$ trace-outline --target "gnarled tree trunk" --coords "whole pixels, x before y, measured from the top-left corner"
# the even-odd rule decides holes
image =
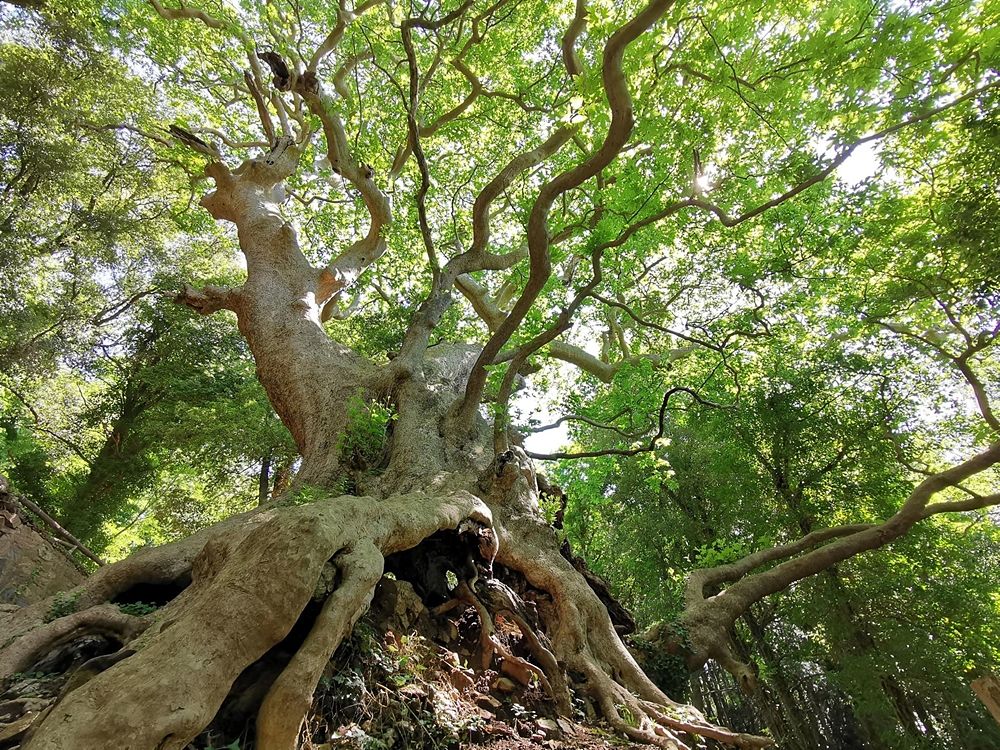
[[[544,594],[539,633],[524,634],[534,639],[535,666],[561,710],[569,712],[569,675],[574,675],[613,725],[631,736],[665,747],[681,747],[677,733],[694,732],[744,746],[766,746],[768,740],[737,735],[708,725],[695,710],[673,703],[645,676],[616,633],[605,607],[578,571],[560,553],[558,539],[539,511],[537,485],[531,463],[519,449],[494,457],[491,429],[477,416],[471,429],[451,417],[480,350],[466,346],[424,348],[422,357],[378,367],[330,338],[321,326],[322,308],[331,296],[330,271],[316,272],[301,254],[294,230],[279,216],[271,195],[298,162],[298,147],[280,138],[273,152],[232,172],[217,162],[209,168],[217,189],[202,201],[215,217],[236,223],[249,274],[242,289],[185,290],[180,299],[205,313],[225,308],[235,312],[273,406],[292,433],[302,454],[302,467],[285,497],[165,547],[141,551],[118,564],[102,568],[74,592],[76,611],[45,623],[50,601],[17,612],[0,656],[0,678],[30,667],[45,650],[87,632],[100,632],[123,645],[110,667],[67,693],[35,724],[26,750],[124,748],[135,750],[180,750],[212,720],[239,674],[287,636],[325,579],[336,581],[302,646],[268,691],[257,716],[257,747],[261,750],[294,749],[321,670],[369,602],[387,555],[415,547],[439,530],[479,528],[478,556],[485,570],[496,561]],[[336,489],[349,469],[340,457],[352,399],[391,403],[396,411],[383,473],[353,476],[362,496],[345,496]],[[154,615],[135,617],[112,605],[142,585],[172,589],[170,601]],[[459,587],[483,614],[484,590],[468,579]],[[623,719],[623,706],[635,721]]]

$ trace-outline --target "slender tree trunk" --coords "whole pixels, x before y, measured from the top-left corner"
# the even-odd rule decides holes
[[[272,458],[272,454],[270,451],[262,458],[260,469],[258,473],[258,506],[265,505],[270,497],[270,470]]]
[[[785,668],[781,660],[768,642],[765,629],[749,610],[743,617],[760,655],[768,669],[768,680],[776,695],[783,712],[784,722],[791,736],[789,746],[808,750],[821,746],[821,738],[815,727],[814,723],[805,718],[806,714],[795,699],[785,673]]]

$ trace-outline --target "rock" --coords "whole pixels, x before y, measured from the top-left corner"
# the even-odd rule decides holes
[[[380,630],[390,630],[400,633],[407,633],[420,618],[426,615],[427,610],[419,596],[409,582],[383,577],[378,584],[371,608],[373,619]]]
[[[563,717],[560,717],[555,720],[562,733],[569,735],[571,735],[575,733],[576,728],[573,722]]]
[[[517,687],[515,683],[510,678],[502,677],[493,682],[490,688],[503,693],[512,693]]]
[[[501,665],[501,672],[526,687],[530,685],[530,683],[533,673],[522,664],[514,660],[504,659]]]
[[[461,670],[456,668],[451,670],[448,676],[450,682],[458,691],[463,691],[471,689],[474,685],[474,681],[471,677]]]
[[[23,697],[6,701],[0,703],[0,722],[5,722],[9,723],[26,713],[39,713],[53,703],[55,699],[54,697],[46,698]]]
[[[41,600],[60,591],[68,590],[82,582],[84,577],[69,560],[46,539],[29,525],[18,520],[16,524],[8,519],[0,530],[0,603],[24,606]]]
[[[476,697],[475,702],[477,706],[486,710],[495,711],[502,706],[501,702],[492,696],[484,694]]]
[[[562,733],[558,723],[554,720],[547,718],[538,718],[535,722],[536,727],[542,732],[545,738],[553,739],[559,737]]]
[[[426,698],[430,695],[430,691],[426,686],[416,683],[410,683],[399,689],[399,694],[412,699],[419,699]]]

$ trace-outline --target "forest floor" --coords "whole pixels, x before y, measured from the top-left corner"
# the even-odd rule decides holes
[[[584,697],[575,698],[573,720],[558,716],[554,704],[535,677],[503,663],[482,668],[478,621],[473,610],[445,617],[432,615],[410,584],[387,577],[380,582],[371,609],[332,657],[317,687],[301,745],[302,750],[458,750],[462,748],[489,750],[637,750],[641,747],[602,727]],[[65,694],[100,671],[91,668],[120,646],[103,636],[89,635],[61,645],[27,670],[0,684],[0,750],[17,750],[33,724]],[[188,746],[188,750],[253,750],[253,720],[264,694],[304,638],[311,624],[308,610],[283,642],[239,677],[213,723]],[[497,634],[514,655],[525,651],[517,627],[497,617]]]

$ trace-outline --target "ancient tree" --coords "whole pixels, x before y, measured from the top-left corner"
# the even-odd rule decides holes
[[[538,471],[509,415],[514,392],[547,360],[559,360],[604,383],[629,366],[663,368],[697,357],[727,377],[740,341],[768,334],[760,289],[733,283],[726,314],[699,328],[662,323],[689,289],[637,312],[629,298],[647,293],[663,258],[683,256],[685,225],[739,231],[822,189],[839,167],[861,148],[986,105],[996,81],[972,40],[940,39],[937,23],[966,21],[960,12],[928,6],[926,16],[861,4],[811,13],[792,6],[757,15],[750,9],[670,2],[556,5],[506,0],[419,4],[264,3],[254,9],[152,1],[142,8],[107,9],[104,22],[134,29],[113,38],[163,69],[178,121],[158,130],[146,122],[98,123],[94,126],[140,134],[184,164],[204,166],[201,208],[235,233],[247,270],[241,286],[185,286],[175,300],[205,315],[231,311],[252,353],[260,380],[302,459],[288,490],[249,513],[98,570],[80,587],[76,611],[44,623],[47,602],[14,613],[0,659],[0,676],[26,669],[50,646],[89,631],[113,635],[124,647],[107,669],[64,696],[34,728],[26,748],[182,748],[211,721],[239,675],[287,635],[325,580],[325,601],[297,654],[268,690],[257,717],[257,748],[294,748],[320,672],[370,601],[386,559],[450,531],[461,579],[452,592],[482,617],[486,663],[494,649],[486,622],[497,611],[517,611],[514,592],[493,575],[536,591],[540,623],[517,620],[533,651],[527,664],[562,711],[569,711],[571,689],[584,691],[614,727],[635,739],[676,749],[690,733],[749,748],[769,742],[711,726],[691,708],[676,704],[649,680],[615,630],[604,603],[560,549],[559,538],[540,512]],[[815,530],[795,542],[692,576],[684,645],[692,668],[713,657],[743,676],[729,647],[729,630],[750,604],[861,552],[885,545],[931,514],[985,507],[1000,497],[965,487],[967,500],[933,500],[1000,462],[1000,442],[919,482],[898,513],[883,523]],[[392,351],[363,352],[337,335],[366,298],[407,315]],[[691,383],[670,385],[629,452],[653,451],[678,403],[715,403]],[[352,455],[351,431],[372,404],[390,412],[380,455]],[[176,595],[156,615],[133,616],[108,603],[140,584],[175,589]],[[968,345],[951,358],[968,371],[989,428],[997,428],[985,389],[970,368],[994,338],[955,326]],[[598,355],[581,346],[595,320],[610,321],[605,351]],[[657,337],[654,346],[628,342],[620,323],[627,320]],[[920,48],[902,58],[895,47],[905,38]]]

